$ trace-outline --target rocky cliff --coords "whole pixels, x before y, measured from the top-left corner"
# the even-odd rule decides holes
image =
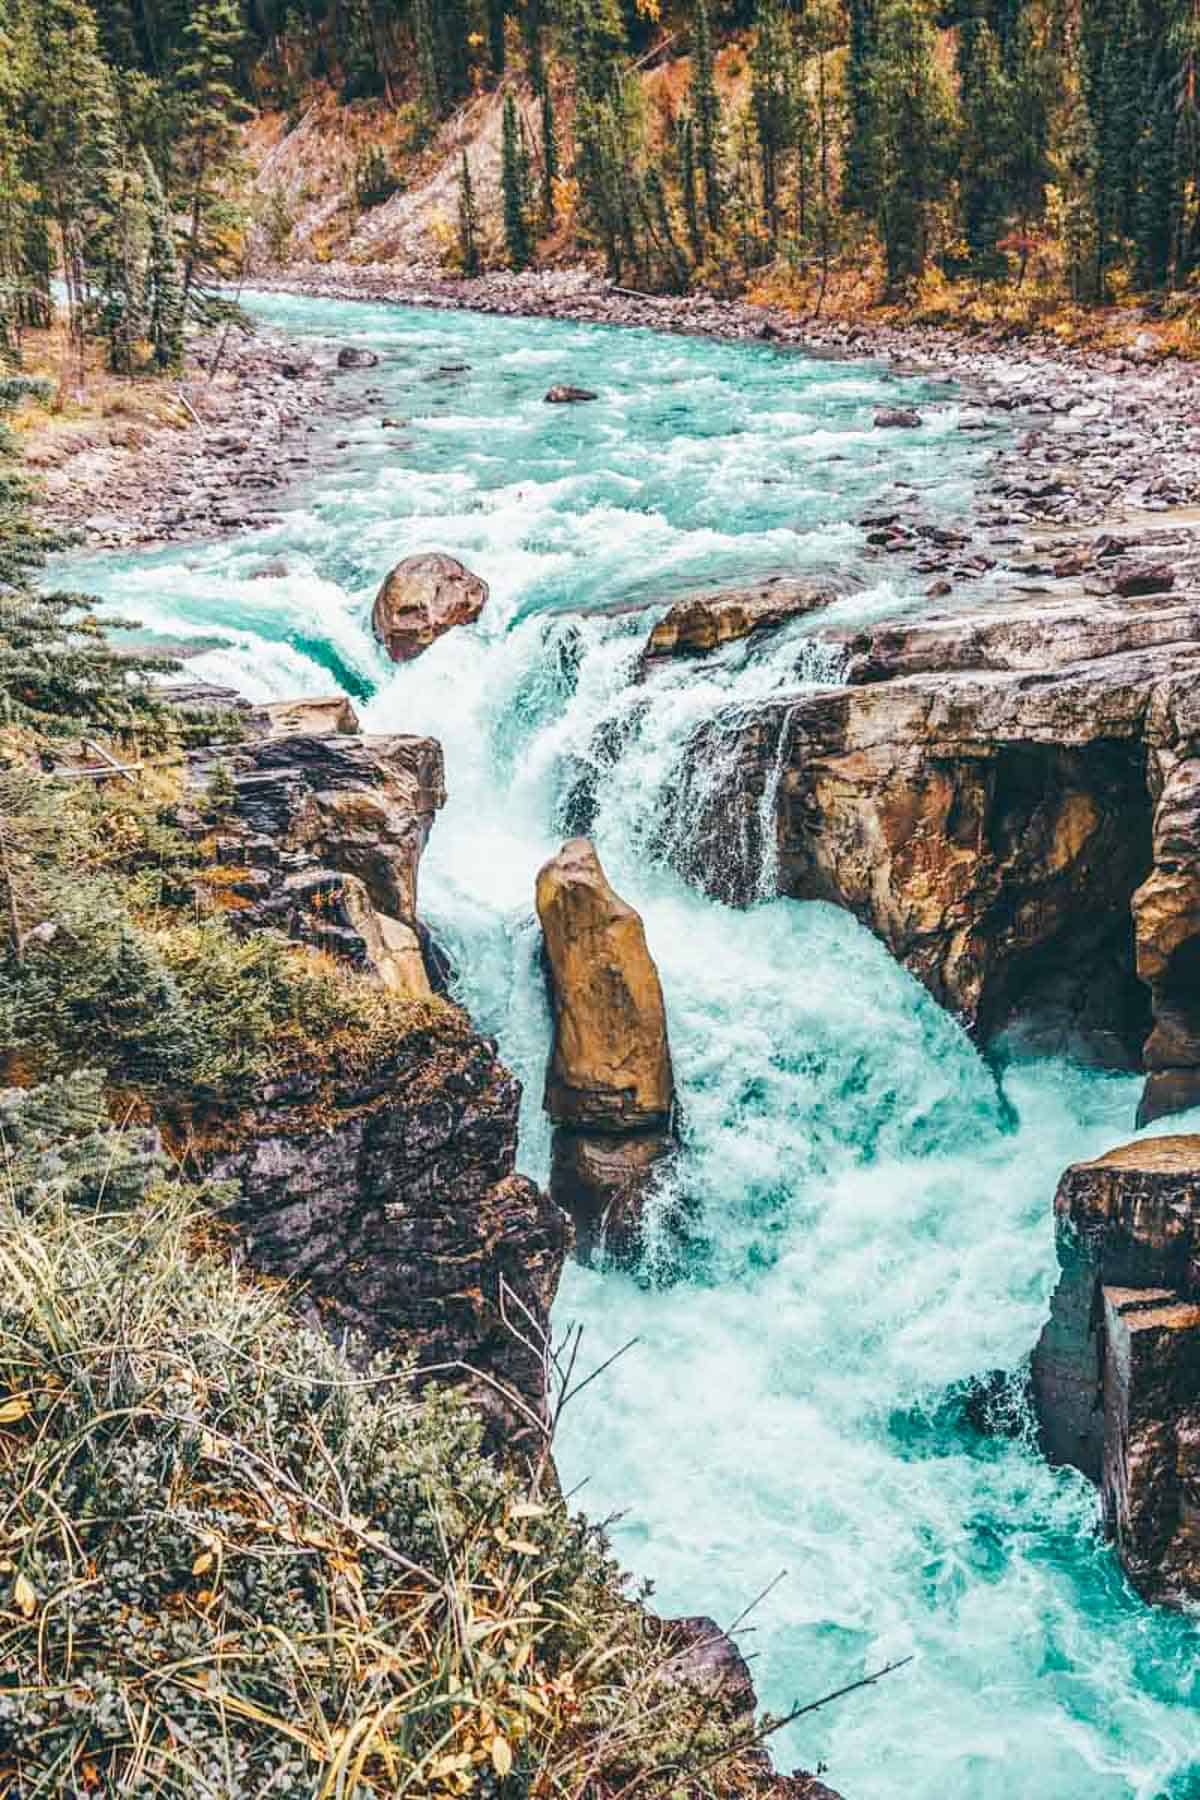
[[[842,685],[800,689],[739,716],[707,721],[691,744],[681,804],[691,812],[690,872],[721,898],[743,904],[753,893],[765,852],[775,850],[780,893],[829,900],[854,911],[940,1000],[985,1039],[1017,1019],[1033,1027],[1043,1043],[1148,1072],[1143,1118],[1194,1104],[1200,1093],[1200,600],[1162,587],[1151,593],[1118,592],[1113,580],[1006,597],[856,632],[816,632],[845,656]]]
[[[1152,1138],[1068,1169],[1059,1186],[1055,1206],[1061,1277],[1033,1362],[1033,1387],[1043,1444],[1051,1460],[1076,1466],[1101,1486],[1105,1523],[1132,1583],[1148,1598],[1178,1605],[1200,1599],[1200,1137]]]
[[[325,1326],[410,1346],[417,1363],[451,1381],[469,1378],[508,1448],[538,1445],[546,1375],[540,1347],[570,1234],[558,1206],[515,1170],[520,1086],[462,1012],[432,994],[440,964],[417,910],[419,860],[445,796],[441,747],[430,738],[361,735],[344,700],[241,711],[242,738],[191,754],[180,821],[198,846],[197,890],[242,932],[272,930],[346,962],[412,1004],[408,1029],[387,1039],[372,1067],[344,1066],[335,1053],[283,1068],[235,1123],[210,1124],[203,1154],[212,1175],[237,1180],[242,1195],[233,1215],[252,1260],[264,1271],[299,1283]],[[186,707],[233,699],[203,690],[175,695]]]

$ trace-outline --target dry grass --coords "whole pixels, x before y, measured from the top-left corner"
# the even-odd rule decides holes
[[[722,1699],[681,1682],[672,1635],[631,1598],[598,1532],[529,1480],[496,1468],[479,1454],[477,1421],[455,1394],[413,1393],[407,1368],[384,1357],[355,1368],[326,1341],[297,1328],[278,1289],[244,1279],[232,1265],[201,1198],[147,1163],[140,1197],[104,1173],[120,1156],[120,1137],[100,1125],[82,1148],[31,1156],[10,1116],[5,1141],[10,1172],[0,1214],[0,1793],[23,1800],[72,1794],[313,1797],[497,1795],[566,1800],[754,1794],[766,1780],[746,1723],[732,1723]]]

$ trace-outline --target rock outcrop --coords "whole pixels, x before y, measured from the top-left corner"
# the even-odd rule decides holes
[[[1146,1598],[1177,1605],[1200,1599],[1200,1137],[1182,1136],[1133,1143],[1065,1172],[1055,1202],[1061,1278],[1032,1365],[1033,1391],[1043,1445],[1052,1460],[1077,1467],[1101,1486],[1105,1524],[1131,1581]]]
[[[205,854],[200,880],[239,930],[273,929],[371,970],[392,990],[417,998],[430,994],[417,915],[417,869],[434,817],[445,798],[441,748],[433,739],[395,735],[364,737],[344,734],[345,714],[330,702],[298,702],[285,709],[267,708],[266,736],[191,754],[183,822]]]
[[[372,619],[374,633],[395,663],[412,660],[448,631],[478,618],[488,598],[488,585],[453,557],[438,552],[406,558],[393,569],[382,584],[374,604]]]
[[[678,809],[690,819],[689,870],[720,897],[742,904],[755,895],[762,862],[773,851],[781,893],[841,903],[871,927],[940,1000],[983,1038],[1032,1014],[1043,1043],[1137,1068],[1146,1038],[1147,1116],[1190,1102],[1200,1088],[1200,599],[1175,593],[1127,600],[1077,591],[1061,597],[1033,596],[830,636],[848,657],[846,683],[765,702],[749,717],[713,719],[694,738]]]
[[[555,1126],[551,1192],[574,1220],[581,1254],[588,1258],[599,1247],[621,1260],[635,1257],[642,1205],[663,1160],[670,1152],[674,1087],[661,982],[647,945],[642,919],[610,886],[591,841],[579,838],[568,841],[538,875],[536,901],[543,932],[554,1017],[554,1039],[546,1076],[545,1107]]]
[[[327,1081],[316,1071],[287,1075],[266,1089],[252,1117],[240,1121],[238,1145],[211,1158],[212,1175],[239,1182],[243,1198],[233,1215],[256,1267],[302,1285],[327,1328],[356,1330],[372,1344],[399,1342],[413,1351],[417,1365],[452,1383],[479,1373],[473,1389],[492,1424],[492,1438],[512,1451],[542,1447],[533,1419],[545,1404],[545,1373],[531,1326],[545,1330],[568,1242],[568,1224],[558,1207],[515,1169],[520,1086],[500,1062],[494,1044],[479,1037],[458,1009],[432,1002],[398,1052],[366,1076]],[[496,1382],[516,1393],[526,1410],[509,1404]]]
[[[254,709],[220,691],[194,687],[176,690],[185,712],[235,711],[243,737],[190,753],[179,819],[201,852],[196,885],[240,932],[269,930],[339,957],[411,1002],[411,1024],[369,1070],[342,1068],[315,1048],[311,1062],[284,1065],[238,1120],[198,1120],[194,1143],[210,1175],[238,1182],[241,1196],[231,1215],[257,1268],[299,1284],[329,1329],[352,1329],[373,1344],[400,1341],[441,1380],[471,1379],[490,1422],[490,1441],[511,1450],[539,1449],[546,1374],[539,1348],[571,1232],[555,1202],[515,1171],[520,1086],[459,1009],[432,997],[426,964],[437,960],[417,914],[418,864],[435,816],[445,799],[441,748],[431,738],[349,735],[353,717],[340,702],[317,701]]]
[[[689,595],[672,605],[662,620],[653,628],[641,658],[641,673],[647,673],[656,663],[671,657],[707,654],[724,643],[774,629],[790,621],[823,610],[837,597],[831,589],[784,577],[775,577],[754,586]]]

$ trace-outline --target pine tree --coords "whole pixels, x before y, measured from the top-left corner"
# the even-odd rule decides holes
[[[559,157],[553,96],[548,81],[542,85],[541,96],[541,214],[543,231],[548,232],[553,228],[556,210],[555,186],[559,172]]]
[[[491,72],[497,82],[503,78],[506,65],[506,22],[508,11],[507,0],[487,0],[488,41]]]
[[[40,580],[48,552],[60,546],[54,536],[36,525],[30,513],[31,491],[17,460],[11,437],[0,422],[0,721],[23,725],[45,734],[76,733],[89,724],[118,729],[161,716],[161,708],[146,677],[166,666],[161,659],[139,659],[119,654],[80,596],[45,589]],[[0,385],[0,417],[36,388],[36,384],[13,377]]]
[[[432,0],[414,0],[414,34],[421,104],[428,125],[432,126],[443,114],[443,92],[433,25]]]
[[[878,0],[847,0],[849,24],[848,56],[845,83],[848,120],[847,134],[843,150],[842,203],[846,210],[870,214],[875,211],[877,200],[877,151],[875,126],[876,41]]]
[[[510,265],[518,271],[527,267],[531,258],[531,248],[528,215],[528,158],[524,148],[521,127],[514,98],[511,92],[505,95],[502,132],[502,166],[501,175],[505,239]]]
[[[682,200],[689,242],[694,260],[697,264],[703,261],[705,252],[704,235],[698,188],[695,136],[695,123],[691,113],[683,114],[679,123],[679,157]]]
[[[183,35],[181,61],[175,76],[183,103],[183,127],[180,154],[182,185],[189,221],[183,253],[183,298],[185,313],[194,307],[208,275],[222,273],[229,263],[228,234],[242,223],[241,210],[227,194],[237,165],[238,125],[248,110],[235,88],[235,59],[243,40],[236,0],[193,0]]]
[[[720,231],[723,203],[720,166],[721,108],[716,86],[714,57],[708,0],[696,0],[692,58],[692,109],[696,122],[697,161],[703,180],[705,214],[708,226],[714,233]]]
[[[751,96],[759,147],[762,210],[769,243],[773,248],[778,237],[781,166],[786,150],[793,141],[796,119],[792,81],[792,49],[788,19],[779,0],[758,0],[755,39],[751,54]]]
[[[95,300],[116,231],[120,166],[116,98],[111,75],[100,52],[94,17],[84,0],[44,0],[30,73],[31,165],[47,219],[53,221],[67,298],[69,332],[77,355],[79,380],[84,374],[83,346],[86,333],[95,322]]]
[[[923,0],[886,0],[879,20],[879,35],[872,92],[873,127],[878,159],[877,219],[884,246],[889,290],[897,293],[923,273],[929,253],[930,207],[945,193],[952,156],[953,105],[947,84],[937,60],[934,29]]]
[[[959,148],[960,184],[964,235],[975,266],[983,274],[997,274],[1004,265],[997,248],[1005,226],[1011,196],[1014,128],[1012,87],[1003,67],[997,40],[982,13],[973,11],[960,25],[957,53],[962,129]]]
[[[178,372],[183,365],[185,312],[182,277],[170,212],[161,181],[148,155],[143,150],[142,157],[149,239],[146,262],[144,304],[147,333],[155,366],[162,372]]]
[[[463,275],[470,277],[477,275],[480,269],[480,258],[478,244],[478,225],[475,199],[467,152],[462,152],[459,180],[459,231],[460,253]]]

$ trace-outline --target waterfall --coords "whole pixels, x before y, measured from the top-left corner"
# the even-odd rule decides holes
[[[790,757],[788,698],[842,674],[816,619],[635,679],[648,626],[680,592],[772,574],[853,573],[858,587],[828,615],[838,625],[921,604],[919,590],[867,563],[856,519],[902,480],[947,520],[970,504],[987,452],[921,381],[735,345],[515,320],[251,297],[262,318],[308,334],[318,358],[349,338],[380,353],[370,386],[384,397],[336,421],[346,447],[270,530],[216,544],[72,561],[68,579],[157,637],[198,643],[189,674],[232,682],[254,697],[353,689],[367,729],[428,732],[444,741],[450,797],[421,867],[421,910],[457,969],[457,994],[525,1082],[521,1161],[544,1179],[550,1150],[540,1099],[549,1026],[532,900],[535,872],[568,830],[590,831],[616,888],[641,910],[664,984],[683,1113],[683,1147],[658,1208],[654,1256],[640,1272],[569,1268],[555,1316],[585,1325],[585,1355],[598,1362],[631,1336],[639,1344],[568,1413],[557,1451],[563,1483],[596,1518],[615,1514],[614,1549],[668,1612],[709,1613],[727,1625],[784,1570],[740,1634],[764,1702],[780,1713],[902,1655],[914,1660],[881,1686],[796,1724],[778,1749],[782,1765],[824,1757],[846,1800],[1183,1800],[1200,1792],[1195,1621],[1152,1614],[1126,1589],[1095,1529],[1095,1496],[1079,1476],[1046,1468],[1023,1437],[980,1438],[961,1404],[973,1377],[1020,1368],[1041,1324],[1055,1272],[1050,1201],[1060,1168],[1127,1135],[1137,1084],[1051,1060],[1010,1065],[998,1084],[956,1023],[845,913],[776,899],[778,794]],[[458,554],[492,586],[484,616],[400,669],[387,664],[369,634],[370,601],[383,574],[406,553],[434,548]],[[872,411],[880,401],[922,403],[922,433],[874,433]],[[545,387],[568,376],[601,395],[589,408],[545,407]],[[404,448],[378,426],[381,411],[408,416]],[[448,363],[467,366],[450,381],[423,378]],[[747,756],[762,783],[744,800]]]

